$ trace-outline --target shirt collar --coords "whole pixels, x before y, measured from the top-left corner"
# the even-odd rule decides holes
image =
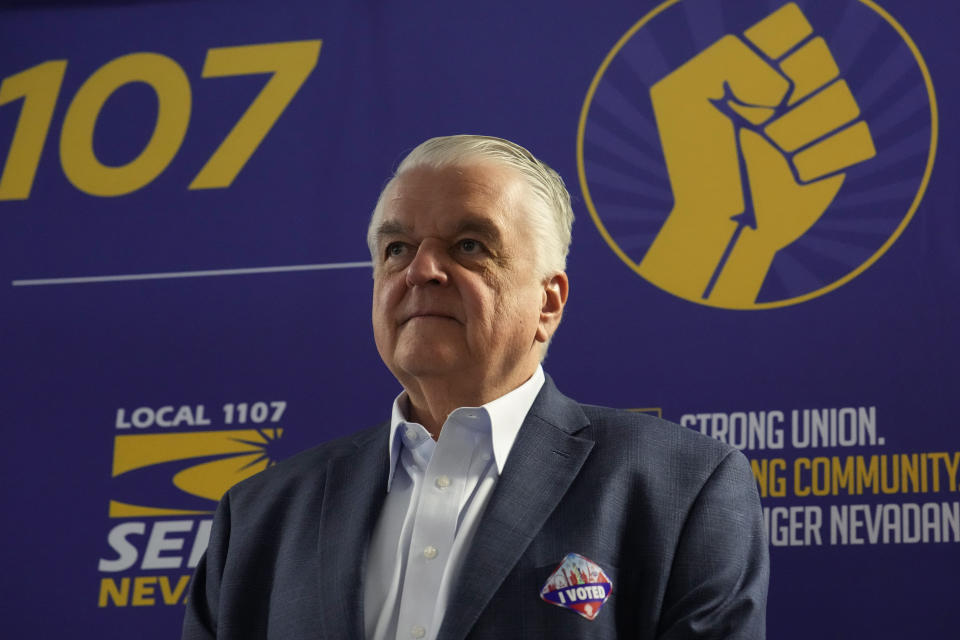
[[[517,388],[479,408],[486,411],[490,419],[493,451],[498,473],[502,473],[505,464],[525,417],[544,384],[545,378],[542,366],[538,365],[537,369],[529,379]],[[401,428],[411,425],[415,425],[426,434],[425,429],[419,424],[410,422],[406,419],[405,410],[407,403],[407,394],[404,390],[395,399],[392,406],[389,446],[390,461],[387,489],[389,493],[402,446]]]

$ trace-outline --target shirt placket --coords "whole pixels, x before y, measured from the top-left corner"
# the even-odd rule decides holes
[[[427,467],[419,495],[406,566],[397,631],[397,639],[435,637],[437,630],[433,628],[437,598],[454,541],[461,502],[466,491],[467,471],[470,467],[476,443],[476,434],[453,418],[447,422]]]

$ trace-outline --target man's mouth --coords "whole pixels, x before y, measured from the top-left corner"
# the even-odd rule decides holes
[[[448,313],[437,311],[418,311],[408,315],[400,324],[405,324],[405,323],[415,319],[440,319],[458,322],[458,320],[452,315]]]

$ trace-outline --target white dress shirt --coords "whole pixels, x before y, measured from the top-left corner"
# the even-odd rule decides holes
[[[364,577],[364,623],[366,640],[435,639],[444,616],[449,595],[481,516],[500,475],[522,423],[545,379],[541,366],[534,375],[517,389],[480,407],[459,407],[448,416],[435,442],[422,425],[407,421],[403,411],[407,404],[405,392],[394,400],[389,443],[390,469],[385,502],[372,535]]]

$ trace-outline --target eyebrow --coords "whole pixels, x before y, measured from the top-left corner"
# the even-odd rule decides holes
[[[395,221],[384,221],[379,224],[375,233],[375,237],[379,239],[385,236],[392,236],[408,234],[410,228]]]
[[[498,242],[501,238],[501,234],[500,230],[494,223],[487,219],[479,218],[467,218],[460,222],[454,231],[454,235],[460,235],[464,233],[475,233],[482,236],[491,241]]]
[[[464,233],[474,233],[484,237],[487,241],[500,242],[502,235],[500,229],[488,219],[468,217],[460,222],[453,230],[452,235],[460,235]],[[412,228],[394,220],[389,220],[379,224],[374,235],[378,239],[389,236],[406,235],[412,235]]]

